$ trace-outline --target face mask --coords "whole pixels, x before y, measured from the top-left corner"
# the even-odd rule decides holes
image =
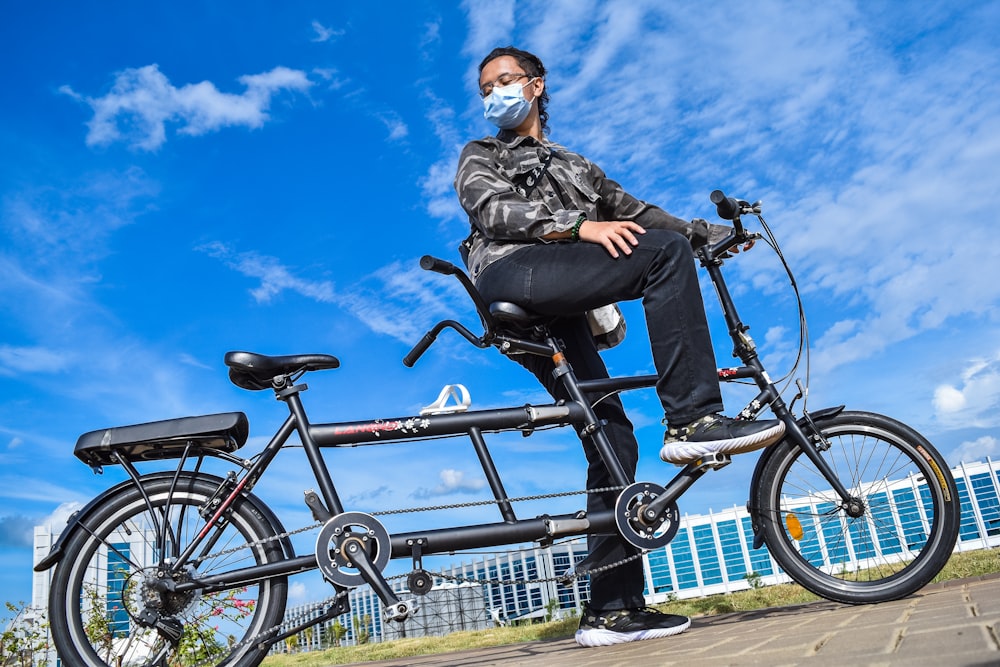
[[[497,87],[484,99],[484,117],[501,129],[512,129],[520,125],[529,115],[532,103],[526,100],[523,93],[524,84],[513,83],[507,86]]]

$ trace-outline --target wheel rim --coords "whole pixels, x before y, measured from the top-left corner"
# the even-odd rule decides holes
[[[832,446],[822,456],[847,487],[852,499],[844,504],[806,455],[796,448],[790,448],[780,468],[781,472],[772,506],[777,508],[773,519],[781,541],[779,547],[796,563],[799,574],[828,586],[843,590],[870,591],[897,586],[902,579],[917,578],[925,560],[942,538],[943,500],[935,485],[923,481],[935,474],[937,466],[907,441],[883,428],[852,423],[825,427],[823,433]]]

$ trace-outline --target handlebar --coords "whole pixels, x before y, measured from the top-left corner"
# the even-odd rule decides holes
[[[424,255],[420,260],[420,265],[422,269],[435,272],[444,275],[455,275],[461,271],[451,263],[447,261],[428,255]]]
[[[740,206],[736,199],[726,196],[721,190],[717,189],[710,194],[710,201],[716,205],[717,212],[720,218],[727,220],[735,220],[739,218],[740,214]]]
[[[706,252],[706,259],[724,256],[727,251],[735,245],[753,240],[760,237],[759,235],[749,234],[742,225],[741,216],[745,214],[760,215],[761,211],[761,202],[757,201],[752,204],[744,200],[728,197],[723,191],[716,189],[710,193],[710,201],[716,205],[717,214],[723,219],[733,221],[733,231],[725,238],[709,248],[701,249],[699,253]]]
[[[435,341],[437,333],[432,330],[426,333],[403,359],[403,364],[407,367],[412,367],[416,362],[430,346]]]
[[[485,329],[483,336],[477,336],[461,324],[452,320],[446,320],[439,322],[429,331],[425,334],[403,359],[403,364],[408,367],[412,367],[445,328],[452,328],[469,341],[478,347],[483,348],[487,347],[492,343],[495,331],[494,320],[481,296],[469,277],[466,273],[448,261],[428,255],[424,255],[419,262],[422,269],[446,275],[452,275],[458,278],[475,305],[478,314]]]

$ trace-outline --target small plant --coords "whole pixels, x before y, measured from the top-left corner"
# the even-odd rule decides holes
[[[743,577],[748,583],[751,588],[755,590],[762,588],[764,585],[761,574],[755,571],[748,573]]]
[[[359,645],[367,644],[370,640],[371,636],[370,628],[371,622],[371,618],[370,614],[365,614],[363,617],[353,616],[353,626],[356,643]]]
[[[337,647],[341,646],[341,642],[346,635],[348,630],[338,619],[333,622],[330,627],[330,633],[332,636],[333,647]]]
[[[555,598],[550,598],[545,606],[545,621],[548,622],[553,620],[555,612],[558,606],[558,600]]]
[[[32,608],[20,601],[17,605],[6,601],[5,606],[8,612],[14,614],[13,620],[4,619],[0,620],[0,627],[6,628],[0,635],[0,664],[22,667],[30,667],[35,664],[36,654],[45,655],[49,647],[46,638],[48,625],[43,613],[39,610]]]

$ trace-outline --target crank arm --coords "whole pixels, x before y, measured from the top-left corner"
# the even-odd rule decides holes
[[[727,454],[715,454],[707,455],[695,461],[688,463],[666,486],[663,494],[658,496],[646,506],[643,512],[643,516],[646,521],[652,522],[684,493],[702,476],[710,470],[716,470],[729,464],[732,460]]]
[[[353,567],[357,569],[360,577],[371,586],[383,603],[385,608],[385,617],[389,620],[402,621],[409,617],[416,606],[410,601],[400,601],[391,589],[385,579],[375,567],[368,554],[359,541],[354,539],[347,539],[343,549],[343,553]]]

